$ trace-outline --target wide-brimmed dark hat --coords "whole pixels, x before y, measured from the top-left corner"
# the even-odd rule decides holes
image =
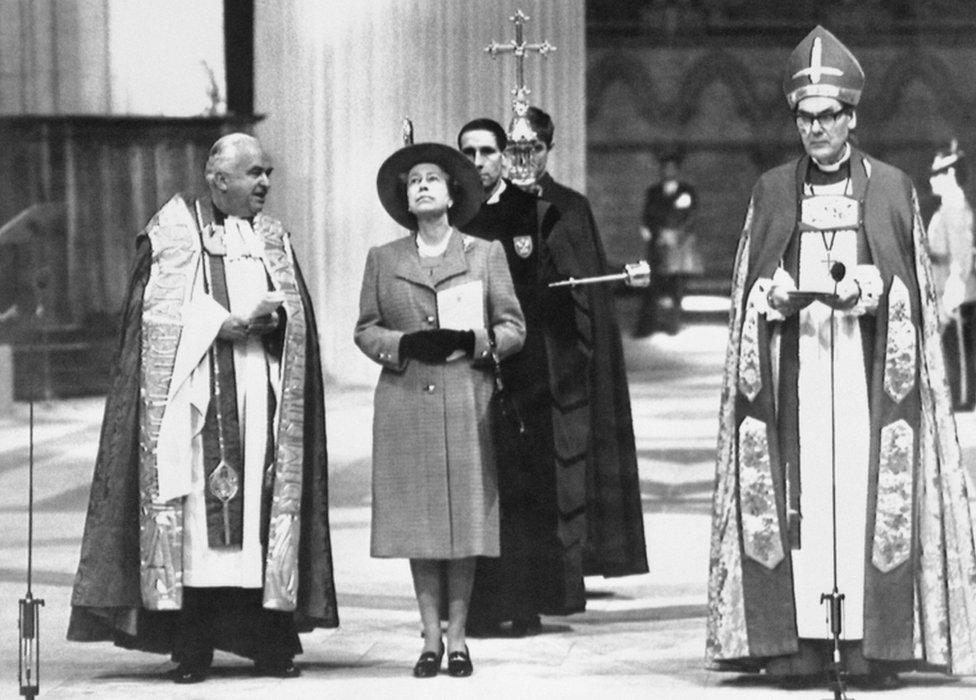
[[[473,218],[480,209],[484,192],[478,171],[465,155],[446,145],[434,143],[421,143],[407,146],[393,153],[380,167],[377,177],[377,190],[382,205],[392,218],[407,229],[416,230],[417,224],[416,217],[409,211],[406,193],[405,178],[411,168],[420,163],[432,163],[440,166],[455,183],[455,187],[451,188],[453,204],[448,210],[449,222],[456,227],[461,227]]]

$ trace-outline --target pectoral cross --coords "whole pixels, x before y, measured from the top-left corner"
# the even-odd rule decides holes
[[[832,251],[828,248],[825,253],[825,257],[820,260],[825,263],[828,276],[830,277],[833,265],[838,261],[832,257]]]
[[[513,53],[516,60],[516,85],[512,92],[517,100],[524,99],[530,91],[525,85],[523,60],[527,52],[536,52],[545,57],[557,48],[544,39],[541,43],[528,44],[524,41],[523,28],[525,22],[530,19],[521,10],[517,10],[514,16],[509,18],[515,25],[516,38],[510,42],[502,44],[492,41],[484,50],[493,57],[498,54]]]

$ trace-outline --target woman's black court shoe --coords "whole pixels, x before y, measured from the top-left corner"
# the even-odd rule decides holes
[[[441,663],[444,653],[444,645],[442,641],[438,652],[425,651],[421,654],[413,669],[413,675],[418,678],[430,678],[436,676],[440,669]]]
[[[466,677],[472,675],[473,671],[473,667],[468,650],[466,645],[465,650],[461,651],[453,652],[448,655],[448,674],[453,677]]]

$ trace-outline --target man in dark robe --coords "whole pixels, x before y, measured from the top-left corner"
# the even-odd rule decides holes
[[[554,276],[546,242],[558,212],[502,177],[503,157],[507,138],[501,126],[490,119],[477,119],[463,126],[458,138],[459,149],[477,166],[486,197],[478,214],[463,227],[464,232],[488,240],[498,240],[503,244],[517,296],[526,320],[526,341],[521,351],[501,364],[505,385],[525,424],[525,435],[517,434],[509,421],[497,421],[493,427],[499,485],[501,557],[478,559],[467,625],[472,636],[497,634],[502,623],[511,622],[513,633],[519,635],[539,629],[539,613],[566,614],[584,610],[582,540],[567,548],[557,538],[556,525],[558,521],[557,482],[575,478],[577,488],[575,508],[583,509],[584,449],[578,441],[568,446],[567,452],[580,458],[566,468],[557,470],[554,448],[554,421],[558,418],[552,404],[547,339],[554,333],[563,333],[563,345],[571,342],[572,303],[568,294],[550,294],[545,283]]]
[[[137,240],[137,257],[128,290],[96,464],[79,566],[73,593],[68,638],[77,642],[110,640],[123,647],[172,654],[178,684],[204,681],[216,648],[253,659],[257,673],[286,678],[300,675],[292,660],[301,650],[298,631],[338,626],[327,509],[327,465],[322,382],[316,326],[307,290],[282,223],[261,212],[270,184],[271,162],[255,138],[233,133],[213,144],[205,172],[211,196],[195,200],[176,195],[157,213]]]
[[[707,655],[720,670],[765,670],[786,679],[817,678],[832,668],[832,636],[820,598],[836,585],[844,601],[840,648],[842,665],[860,685],[890,687],[898,683],[897,671],[932,666],[956,673],[976,673],[976,553],[967,493],[939,344],[937,311],[916,194],[906,174],[861,152],[850,143],[864,76],[856,58],[835,36],[818,26],[793,50],[783,83],[806,155],[764,174],[754,188],[734,271],[729,345],[722,395],[709,586]]]
[[[593,245],[582,237],[574,241],[572,222],[560,227],[562,215],[551,203],[525,192],[501,176],[507,136],[498,122],[482,118],[465,125],[458,136],[459,148],[473,161],[482,177],[486,200],[477,216],[463,228],[469,234],[503,243],[519,301],[526,316],[527,338],[522,351],[502,364],[502,374],[526,425],[526,435],[513,435],[509,424],[496,425],[496,458],[498,463],[501,525],[501,557],[479,560],[468,623],[474,633],[496,634],[501,623],[511,621],[515,636],[539,630],[539,614],[564,615],[585,609],[584,573],[615,575],[647,571],[635,464],[628,474],[591,472],[593,408],[590,402],[592,348],[581,341],[581,323],[589,321],[589,308],[578,310],[576,299],[587,297],[567,290],[549,290],[547,282],[582,274],[580,245]],[[584,551],[593,547],[589,570],[584,570]],[[628,420],[621,429],[627,432],[633,450],[632,426]],[[597,521],[588,524],[591,510]]]
[[[582,513],[560,509],[560,527],[568,531],[569,541],[578,541],[578,527],[585,527],[584,575],[620,576],[647,573],[648,569],[637,461],[627,377],[612,285],[581,285],[573,289],[575,341],[588,362],[585,374],[575,374],[576,367],[560,363],[551,366],[555,383],[567,394],[560,408],[565,413],[574,404],[587,405],[590,419],[590,437],[586,460],[586,509]],[[560,216],[547,242],[559,278],[581,278],[608,274],[605,251],[589,201],[584,195],[555,181],[547,169],[549,155],[554,145],[554,122],[549,114],[535,106],[528,108],[526,118],[538,137],[530,157],[535,174],[535,194],[554,205]]]

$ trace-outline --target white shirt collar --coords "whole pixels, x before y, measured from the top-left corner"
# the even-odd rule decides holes
[[[504,178],[500,178],[494,191],[486,201],[486,204],[492,205],[499,202],[501,194],[507,189],[507,184]]]
[[[851,155],[851,150],[850,143],[845,143],[845,149],[843,154],[835,163],[827,165],[822,163],[816,159],[812,158],[817,167],[823,172],[829,173],[838,171],[844,163],[848,161]]]

